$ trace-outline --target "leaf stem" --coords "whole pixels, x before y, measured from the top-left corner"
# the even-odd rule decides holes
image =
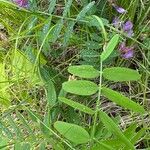
[[[99,86],[98,97],[96,103],[96,107],[94,117],[94,122],[92,131],[91,136],[93,140],[95,134],[97,122],[97,118],[99,110],[100,104],[101,91],[102,85],[102,77],[103,65],[101,59],[100,62],[100,73],[99,82]]]

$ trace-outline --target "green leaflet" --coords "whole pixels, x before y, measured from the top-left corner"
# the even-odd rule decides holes
[[[87,142],[89,141],[90,137],[87,131],[83,128],[77,125],[73,124],[60,121],[58,121],[54,123],[54,126],[56,130],[66,138],[76,144],[88,143]]]
[[[65,7],[63,13],[63,17],[66,17],[68,12],[69,11],[72,4],[72,0],[68,0],[65,5]]]
[[[49,14],[53,14],[51,13],[53,12],[56,5],[56,0],[51,0],[50,2],[48,12],[49,10]]]
[[[59,20],[55,26],[54,29],[51,34],[52,34],[52,38],[49,40],[54,43],[54,41],[55,43],[58,38],[60,34],[63,27],[64,22],[63,18]],[[70,9],[72,2],[72,0],[68,0],[65,6],[63,13],[63,17],[66,17],[68,12]]]
[[[64,97],[59,97],[59,100],[64,103],[72,107],[81,111],[92,115],[93,113],[94,115],[94,111],[88,107],[84,105],[74,101],[70,99],[68,99]]]
[[[110,67],[112,68],[107,68],[103,70],[103,77],[109,80],[117,82],[126,81],[136,81],[140,79],[141,77],[141,76],[138,72],[138,71],[132,69],[121,67]]]
[[[114,35],[107,45],[103,52],[102,53],[100,57],[101,57],[101,61],[103,61],[107,59],[113,51],[117,45],[119,41],[119,35],[117,34],[115,35]]]
[[[98,23],[102,30],[103,36],[106,42],[107,40],[107,33],[104,26],[102,19],[97,16],[93,15],[93,16],[98,22]]]
[[[90,81],[82,80],[74,80],[72,81],[64,82],[62,86],[63,86],[63,88],[65,91],[73,94],[81,95],[85,96],[83,95],[91,95],[95,94],[98,90],[98,86],[94,83]]]
[[[90,65],[82,65],[78,66],[71,66],[68,68],[68,72],[76,76],[78,76],[82,78],[95,78],[99,76],[100,74],[98,70],[94,69],[94,67]]]
[[[99,117],[100,119],[108,130],[112,132],[113,134],[117,136],[117,138],[119,138],[123,143],[124,141],[124,143],[129,149],[134,150],[134,145],[129,141],[118,127],[110,117],[104,112],[100,111],[99,113]]]
[[[86,13],[94,6],[95,2],[96,1],[94,1],[90,3],[83,8],[78,15],[76,19],[78,21],[84,18]]]
[[[139,105],[141,104],[136,103],[123,95],[115,91],[105,87],[103,87],[102,90],[102,95],[106,97],[110,100],[123,107],[138,113],[144,113],[145,111],[143,107],[141,106]]]

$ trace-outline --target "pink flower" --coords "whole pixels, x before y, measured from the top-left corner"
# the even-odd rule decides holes
[[[27,8],[29,4],[28,1],[29,0],[13,0],[13,2],[17,4],[19,6],[25,8]]]

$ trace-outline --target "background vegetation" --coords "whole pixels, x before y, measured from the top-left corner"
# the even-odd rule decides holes
[[[6,149],[24,150],[37,149],[42,150],[46,149],[63,150],[77,149],[86,150],[109,150],[150,149],[150,41],[150,0],[120,0],[116,1],[106,0],[98,0],[94,1],[90,0],[42,0],[38,1],[34,0],[26,1],[28,6],[19,6],[19,1],[12,1],[0,0],[0,107],[0,149]],[[130,37],[126,31],[122,29],[122,24],[129,20],[133,25],[132,29],[134,34]],[[116,16],[118,19],[118,28],[114,22]],[[124,14],[118,11],[119,8],[125,10]],[[126,56],[129,52],[133,52],[130,58]],[[122,43],[125,43],[123,50],[120,47]]]

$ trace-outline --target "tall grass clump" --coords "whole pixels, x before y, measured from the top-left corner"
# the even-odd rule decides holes
[[[18,150],[30,150],[32,149],[47,150],[51,149],[58,150],[126,150],[142,149],[147,150],[150,148],[150,63],[150,4],[150,0],[99,0],[95,1],[89,0],[67,0],[63,1],[59,0],[0,0],[0,107],[0,149],[5,150],[11,149]]]

